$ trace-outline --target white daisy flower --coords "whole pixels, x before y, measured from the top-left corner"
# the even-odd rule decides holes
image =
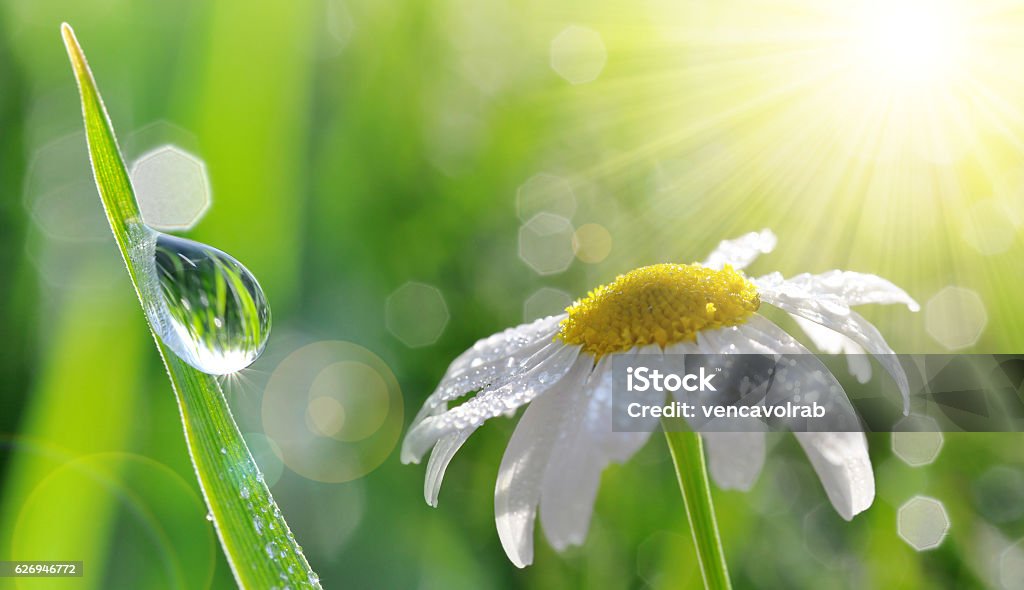
[[[502,545],[513,564],[525,568],[533,559],[533,525],[539,508],[541,523],[551,545],[558,551],[585,540],[602,471],[612,462],[625,462],[646,442],[651,432],[612,432],[612,356],[664,351],[668,354],[808,354],[808,350],[775,324],[755,312],[763,302],[777,307],[797,318],[815,343],[828,352],[872,353],[896,382],[903,396],[905,412],[909,404],[907,378],[879,331],[850,307],[867,303],[904,304],[916,312],[918,304],[900,288],[875,275],[838,271],[784,278],[778,272],[750,280],[739,271],[775,247],[776,237],[767,230],[722,242],[703,264],[662,264],[636,269],[589,293],[560,314],[515,327],[480,341],[454,361],[413,422],[403,444],[402,461],[416,463],[432,448],[425,477],[425,501],[436,507],[442,477],[453,456],[475,430],[491,417],[513,415],[519,407],[529,404],[506,449],[495,488],[496,525]],[[874,482],[864,434],[859,432],[795,432],[837,512],[846,520],[870,506],[874,497]],[[749,489],[764,465],[764,432],[703,433],[712,476],[722,488]],[[850,368],[858,379],[867,380],[870,369],[853,363]],[[473,398],[449,409],[449,403],[475,391]],[[831,373],[825,377],[838,387]]]

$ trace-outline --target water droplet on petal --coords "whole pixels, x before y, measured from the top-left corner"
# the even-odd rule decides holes
[[[151,269],[153,275],[139,277],[145,309],[150,322],[162,341],[183,360],[197,369],[209,374],[222,375],[236,372],[248,366],[257,359],[265,347],[270,329],[270,309],[262,289],[252,274],[240,263],[226,253],[201,243],[160,233],[143,227],[142,250],[131,254],[137,267]]]

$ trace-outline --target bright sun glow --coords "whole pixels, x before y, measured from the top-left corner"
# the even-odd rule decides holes
[[[959,66],[964,56],[964,31],[950,5],[943,2],[912,0],[894,0],[867,4],[858,19],[858,26],[854,33],[854,48],[859,65],[866,70],[865,74],[873,76],[879,81],[900,86],[945,82]]]
[[[695,236],[735,233],[756,218],[759,223],[792,227],[808,244],[793,268],[829,257],[896,275],[888,266],[927,282],[940,275],[989,280],[978,256],[1011,258],[1024,226],[1024,3],[1001,0],[788,0],[784,2],[649,2],[651,14],[617,10],[614,18],[630,20],[629,32],[613,40],[607,32],[608,64],[574,105],[579,133],[610,131],[615,140],[605,144],[585,140],[570,147],[574,161],[594,162],[581,183],[633,195],[653,186],[646,206],[649,211],[631,235],[627,221],[617,231],[616,252],[649,248],[643,259],[654,262],[668,258],[664,244],[689,244]],[[664,227],[662,238],[651,238],[650,227]],[[852,247],[853,243],[875,249],[871,255]],[[839,219],[847,230],[829,232]]]

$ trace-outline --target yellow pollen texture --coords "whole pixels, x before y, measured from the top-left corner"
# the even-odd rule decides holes
[[[569,344],[581,345],[584,350],[598,357],[644,345],[656,343],[663,347],[676,342],[694,341],[699,331],[741,324],[759,308],[760,302],[756,287],[741,274],[728,265],[719,271],[696,264],[658,264],[633,270],[594,290],[567,308],[568,316],[562,323],[558,338]]]

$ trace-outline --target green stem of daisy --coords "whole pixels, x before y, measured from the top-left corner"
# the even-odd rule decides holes
[[[708,479],[708,475],[704,456],[702,440],[699,434],[692,432],[674,432],[666,428],[665,434],[677,476],[690,526],[705,587],[716,590],[732,588],[718,530]]]

